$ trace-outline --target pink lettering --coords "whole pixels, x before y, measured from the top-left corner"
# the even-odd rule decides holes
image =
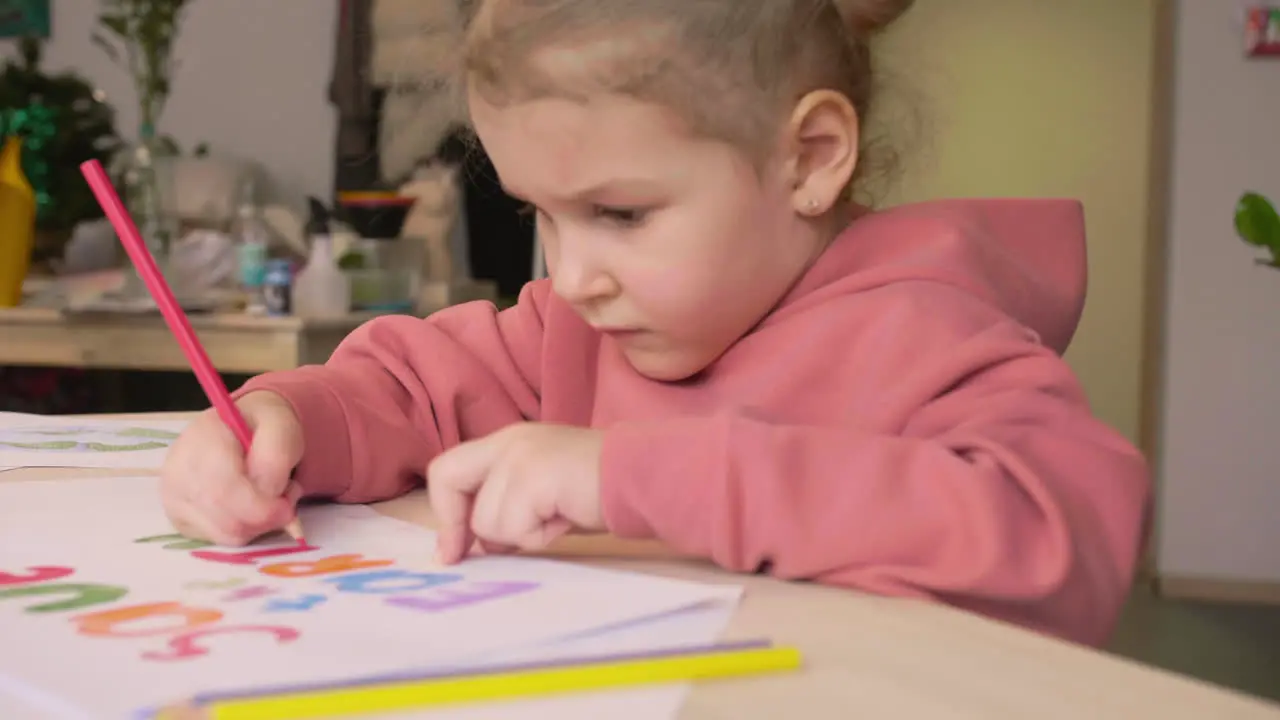
[[[191,556],[204,560],[241,565],[254,565],[258,559],[316,551],[318,547],[302,544],[260,549],[256,550],[234,552],[207,550],[192,551]]]
[[[273,594],[278,591],[272,588],[263,586],[254,586],[236,590],[221,599],[224,602],[232,602],[249,599],[254,599]]]
[[[183,660],[208,655],[209,649],[198,642],[202,638],[219,635],[258,633],[272,635],[277,643],[291,642],[299,637],[300,633],[292,628],[276,626],[226,626],[194,630],[169,638],[166,650],[143,652],[142,657],[147,660],[163,662]]]
[[[12,573],[0,572],[0,586],[16,585],[43,582],[68,576],[74,572],[72,568],[57,566],[35,566],[27,568],[27,572],[14,574]]]

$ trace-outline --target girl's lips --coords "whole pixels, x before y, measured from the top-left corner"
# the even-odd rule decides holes
[[[642,330],[634,328],[598,328],[597,330],[602,334],[607,335],[616,339],[623,339],[635,336],[643,332]]]

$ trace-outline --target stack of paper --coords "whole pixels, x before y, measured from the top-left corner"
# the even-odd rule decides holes
[[[309,544],[301,548],[284,540],[234,551],[174,536],[158,503],[155,477],[125,477],[0,483],[0,680],[0,717],[119,718],[196,693],[300,682],[334,681],[393,672],[466,664],[539,659],[583,653],[618,652],[708,642],[720,634],[741,593],[739,588],[686,582],[537,559],[486,557],[443,568],[433,561],[434,534],[360,506],[331,505],[303,508]],[[673,716],[686,689],[669,687],[548,699],[512,706],[468,707],[442,713],[395,716],[470,718],[508,717],[613,718]]]
[[[116,468],[136,470],[158,469],[162,464],[169,447],[188,424],[187,420],[126,420],[99,418],[82,418],[14,413],[0,413],[0,470],[27,467]]]

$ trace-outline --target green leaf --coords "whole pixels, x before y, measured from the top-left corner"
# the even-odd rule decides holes
[[[0,107],[6,129],[18,111],[38,106],[49,115],[51,126],[41,138],[40,145],[24,146],[23,165],[30,179],[47,198],[42,211],[37,214],[36,225],[43,237],[34,250],[37,258],[59,257],[70,229],[81,221],[102,217],[102,210],[79,171],[79,165],[90,158],[107,163],[123,143],[115,129],[115,112],[112,106],[95,98],[95,87],[86,77],[70,71],[47,72],[38,65],[29,67],[16,55],[0,62]],[[110,31],[104,31],[103,41],[111,42]]]
[[[340,257],[337,263],[338,267],[343,270],[359,270],[365,268],[365,258],[361,253],[349,250]]]
[[[118,48],[109,40],[105,36],[98,32],[92,32],[91,37],[92,43],[98,46],[108,57],[113,62],[120,63],[120,54]]]
[[[99,17],[99,23],[103,26],[122,39],[127,40],[131,34],[129,30],[129,22],[127,17],[120,15],[110,15],[104,14]]]
[[[43,41],[36,36],[26,35],[21,38],[19,42],[19,54],[23,61],[26,68],[31,71],[38,71],[41,60],[43,48]]]
[[[1280,258],[1280,216],[1267,198],[1255,192],[1247,192],[1238,199],[1235,212],[1234,223],[1236,232],[1242,240],[1252,245],[1269,249],[1274,257]]]
[[[181,155],[181,149],[175,138],[168,134],[164,134],[156,138],[156,145],[160,155],[168,157],[177,156]]]

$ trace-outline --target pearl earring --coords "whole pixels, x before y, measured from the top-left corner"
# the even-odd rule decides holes
[[[819,207],[819,200],[811,198],[806,202],[805,206],[808,211],[813,212],[817,211]]]

